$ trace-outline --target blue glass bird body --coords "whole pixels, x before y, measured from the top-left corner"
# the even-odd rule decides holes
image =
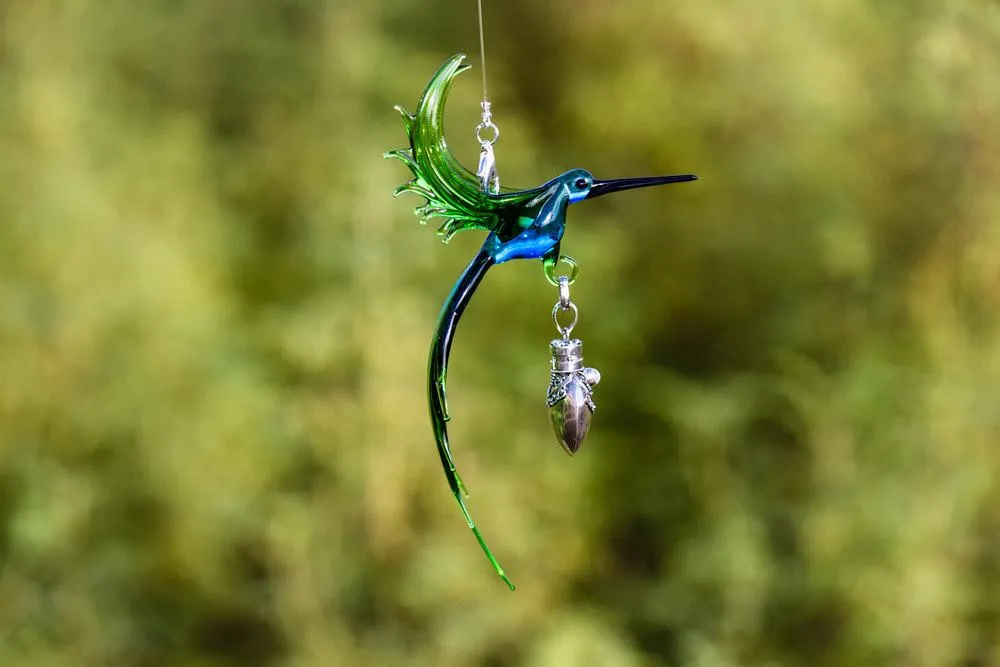
[[[491,552],[471,517],[463,497],[468,495],[453,461],[446,426],[450,418],[446,396],[446,376],[452,341],[461,316],[490,267],[515,259],[541,259],[550,278],[560,255],[560,246],[565,230],[568,205],[612,192],[641,187],[695,180],[693,174],[599,181],[584,169],[572,169],[538,187],[525,190],[502,189],[498,192],[485,192],[479,177],[461,164],[449,150],[444,137],[444,107],[453,78],[468,68],[464,55],[458,54],[448,59],[431,79],[413,115],[397,107],[403,117],[411,148],[389,151],[385,156],[403,160],[415,177],[393,193],[411,192],[426,198],[426,203],[415,210],[422,222],[434,217],[445,219],[438,232],[446,243],[457,231],[476,229],[488,232],[482,247],[455,284],[440,313],[430,352],[428,379],[428,395],[431,420],[443,468],[450,487],[471,530],[498,574],[513,591],[514,586]]]

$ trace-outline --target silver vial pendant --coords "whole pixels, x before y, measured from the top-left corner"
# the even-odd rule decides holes
[[[582,344],[579,339],[560,338],[551,341],[551,374],[547,397],[551,423],[558,440],[568,454],[573,455],[578,451],[589,430],[593,413],[596,409],[592,387],[600,382],[600,374],[596,369],[583,367]]]

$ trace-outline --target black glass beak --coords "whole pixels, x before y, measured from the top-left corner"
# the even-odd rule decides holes
[[[590,199],[614,192],[638,188],[697,180],[697,176],[690,174],[664,176],[618,179],[606,180],[594,180],[587,198]]]

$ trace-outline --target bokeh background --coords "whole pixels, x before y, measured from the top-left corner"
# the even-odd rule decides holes
[[[516,262],[491,271],[459,329],[450,376],[453,448],[485,536],[519,588],[510,594],[488,566],[446,488],[426,415],[424,362],[439,305],[482,238],[466,232],[445,246],[411,214],[420,199],[389,196],[410,174],[381,154],[406,142],[396,103],[413,108],[431,73],[454,51],[479,57],[474,1],[4,0],[0,5],[0,659],[2,667],[313,667],[998,666],[1000,644],[1000,3],[986,0],[624,2],[508,0],[484,3],[490,95],[503,136],[497,148],[503,184],[527,188],[578,165],[603,178],[694,171],[700,182],[624,194],[573,207],[563,248],[583,265],[574,293],[589,363],[603,370],[593,431],[580,454],[569,459],[552,437],[544,403],[554,291],[535,262]],[[458,156],[474,167],[480,83],[476,68],[458,79],[448,110],[449,138]]]

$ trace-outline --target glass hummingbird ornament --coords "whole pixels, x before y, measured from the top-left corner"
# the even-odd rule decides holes
[[[421,196],[427,201],[415,210],[422,223],[436,217],[445,219],[437,231],[445,243],[460,230],[481,230],[487,233],[484,244],[456,282],[442,308],[432,340],[428,373],[428,397],[431,422],[445,476],[467,523],[496,572],[513,591],[514,586],[487,545],[470,514],[463,498],[468,495],[456,468],[450,448],[446,425],[450,419],[446,394],[446,378],[452,341],[460,318],[491,266],[518,259],[540,259],[551,283],[560,284],[553,272],[559,259],[569,262],[575,271],[575,262],[559,254],[569,205],[604,195],[629,189],[696,180],[696,176],[689,174],[608,180],[597,180],[585,169],[572,169],[535,188],[520,190],[485,186],[482,178],[462,165],[448,148],[444,135],[444,107],[454,77],[469,68],[462,53],[449,58],[431,78],[413,115],[396,106],[403,118],[410,148],[388,151],[385,156],[402,160],[412,172],[413,178],[395,190],[394,195],[410,192]],[[590,388],[600,376],[594,369],[583,369],[579,340],[569,340],[568,329],[555,321],[564,338],[552,342],[552,374],[548,399],[550,411],[572,399],[572,408],[551,417],[559,437],[568,422],[573,432],[560,440],[567,451],[574,454],[589,425],[589,416],[580,410],[594,411]],[[554,320],[560,311],[577,308],[561,295],[553,314]]]

